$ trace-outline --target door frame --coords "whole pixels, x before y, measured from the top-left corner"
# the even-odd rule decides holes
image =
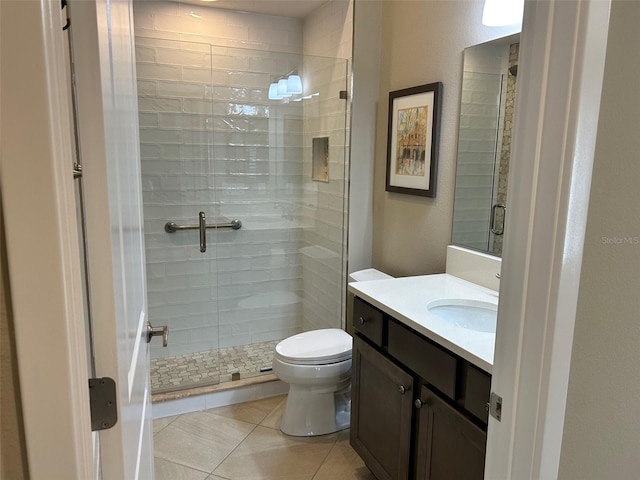
[[[492,390],[503,397],[501,422],[489,417],[485,479],[557,479],[559,465],[585,233],[608,33],[610,0],[538,1],[526,1],[520,48],[518,85],[508,191],[509,217],[505,233]]]
[[[91,429],[88,387],[88,363],[86,353],[81,271],[72,170],[73,156],[64,44],[59,1],[0,2],[1,36],[2,126],[0,176],[9,276],[10,299],[16,340],[17,357],[29,475],[34,480],[50,478],[93,478]]]
[[[503,405],[503,422],[490,421],[486,478],[556,478],[559,459],[584,229],[598,113],[597,102],[601,91],[608,17],[609,0],[585,0],[581,2],[526,0],[520,70],[535,72],[527,81],[528,94],[518,97],[527,106],[519,107],[513,148],[518,158],[534,157],[529,185],[510,184],[510,224],[507,228],[503,266],[504,279],[499,315],[514,322],[501,322],[497,335],[496,359],[517,359],[511,366],[500,360],[494,374],[493,390],[507,392],[514,402]],[[61,46],[55,29],[59,27],[59,3],[44,0],[29,2],[0,2],[3,46],[13,42],[12,48],[2,48],[2,168],[0,177],[7,241],[9,272],[30,478],[92,478],[92,459],[78,242],[76,235],[72,179],[65,169],[69,169],[70,140]],[[566,118],[562,127],[549,132],[543,128],[547,119]],[[505,349],[505,338],[520,339]],[[27,88],[6,89],[23,83]],[[555,76],[556,67],[565,74]],[[559,92],[570,93],[561,99]]]

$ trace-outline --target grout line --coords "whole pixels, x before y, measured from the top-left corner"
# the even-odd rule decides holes
[[[224,461],[228,458],[236,451],[259,426],[260,425],[254,425],[254,427],[236,446],[218,463],[210,473],[210,475],[218,475],[214,473],[217,468],[221,466]],[[226,477],[221,477],[224,478]]]
[[[186,465],[170,460],[160,457],[156,457],[154,454],[154,463],[156,459],[158,459],[171,464],[176,465],[180,467],[189,469],[197,472],[202,473],[209,475],[211,474],[206,471]]]
[[[162,419],[154,420],[152,418],[152,433],[154,437],[165,429],[181,416],[181,414],[177,414],[179,415],[174,415],[172,420],[161,428],[160,430],[154,432],[153,429],[153,422],[157,421]],[[170,417],[163,417],[166,418],[172,418]]]
[[[267,426],[269,425],[264,425],[263,423],[266,419],[267,418],[279,408],[283,401],[286,401],[287,395],[286,394],[282,395],[283,399],[274,407],[272,411],[270,411],[260,423],[259,426],[265,427],[273,430],[280,431],[279,426],[275,427]]]
[[[331,453],[337,445],[338,438],[336,435],[336,440],[332,446],[328,451],[326,455],[311,478],[311,480],[315,479],[326,462],[329,457]]]

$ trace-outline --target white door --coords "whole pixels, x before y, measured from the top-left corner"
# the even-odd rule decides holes
[[[89,286],[94,342],[96,377],[113,377],[117,386],[118,421],[114,427],[101,431],[99,437],[101,478],[108,480],[151,479],[153,474],[149,374],[149,356],[146,334],[147,313],[136,83],[131,0],[99,0],[95,2],[77,1],[70,4],[72,39],[75,65],[79,143],[84,182]]]
[[[556,1],[539,2],[526,0],[521,40],[518,85],[508,194],[510,217],[506,225],[492,386],[492,390],[502,397],[501,420],[489,419],[485,479],[555,479],[558,474],[581,265],[603,76],[610,2],[606,0]]]

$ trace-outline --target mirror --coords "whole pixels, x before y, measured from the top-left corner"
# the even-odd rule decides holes
[[[465,49],[461,98],[452,236],[452,244],[499,256],[502,252],[502,242],[507,210],[507,186],[517,74],[519,43],[519,33]]]

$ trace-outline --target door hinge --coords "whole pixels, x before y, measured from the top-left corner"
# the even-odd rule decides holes
[[[499,421],[501,421],[502,403],[503,401],[501,397],[494,392],[491,392],[490,396],[489,407],[489,411],[490,415]]]
[[[68,15],[68,10],[67,13],[66,22],[62,29],[64,31],[66,31],[70,26],[70,19]],[[67,6],[67,0],[61,0],[61,9],[65,9]]]
[[[91,417],[92,431],[96,431],[108,429],[114,426],[118,421],[116,395],[116,384],[114,380],[108,377],[94,378],[89,379],[90,409]]]

